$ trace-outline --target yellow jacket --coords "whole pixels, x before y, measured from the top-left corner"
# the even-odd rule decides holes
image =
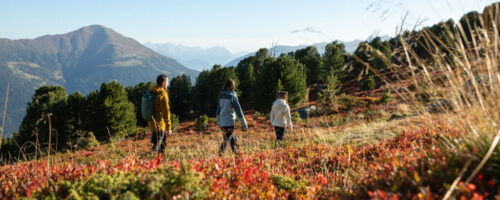
[[[151,131],[155,132],[162,131],[167,131],[171,130],[171,123],[170,112],[169,103],[168,92],[164,89],[158,86],[156,86],[149,90],[156,95],[155,104],[155,111],[154,120],[148,121],[148,125]]]

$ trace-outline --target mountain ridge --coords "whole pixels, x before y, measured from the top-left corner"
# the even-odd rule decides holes
[[[221,46],[215,46],[207,48],[204,48],[196,46],[189,46],[180,44],[166,43],[157,43],[147,42],[143,44],[150,48],[158,53],[166,56],[171,57],[177,60],[182,64],[200,71],[206,69],[210,69],[213,65],[226,63],[237,57],[242,54],[238,53],[233,53]]]
[[[4,38],[0,39],[0,90],[0,95],[6,94],[6,86],[10,83],[10,90],[5,131],[7,136],[18,128],[30,98],[36,88],[45,85],[60,85],[66,88],[68,93],[73,93],[79,91],[84,94],[97,89],[102,82],[118,81],[125,86],[132,86],[140,82],[151,81],[159,74],[166,74],[171,77],[185,73],[193,79],[198,75],[198,71],[187,68],[175,60],[157,53],[131,38],[125,36],[107,27],[100,25],[91,25],[63,34],[45,35],[32,39],[24,39],[12,40]],[[4,105],[6,99],[0,98],[0,105]]]

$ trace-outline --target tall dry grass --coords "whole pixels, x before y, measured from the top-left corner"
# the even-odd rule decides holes
[[[499,150],[497,146],[500,139],[500,105],[500,37],[499,33],[500,23],[499,2],[484,9],[483,13],[478,18],[479,23],[467,20],[463,23],[457,23],[453,29],[446,29],[445,35],[450,41],[444,41],[428,29],[423,29],[420,33],[406,34],[400,34],[398,38],[399,48],[394,54],[401,63],[392,65],[390,75],[380,73],[369,65],[365,65],[383,79],[394,92],[402,99],[417,107],[423,117],[438,113],[451,125],[462,130],[463,134],[459,140],[445,141],[451,148],[482,149],[481,156],[462,155],[467,161],[460,173],[445,196],[445,200],[451,197],[456,186],[461,181],[469,184],[492,156],[499,156]],[[429,56],[424,57],[412,47],[416,45],[423,47]],[[434,126],[433,122],[429,120],[427,125]],[[409,83],[403,86],[401,82]]]

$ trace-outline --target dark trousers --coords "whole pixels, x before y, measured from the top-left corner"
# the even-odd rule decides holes
[[[276,140],[283,140],[284,138],[285,132],[285,128],[283,127],[274,126],[276,135]]]
[[[227,144],[230,143],[232,150],[236,155],[238,153],[238,149],[237,140],[233,133],[234,129],[234,126],[229,126],[231,127],[221,127],[221,129],[223,132],[224,141],[222,143],[220,147],[219,154],[223,153],[227,147]]]
[[[166,135],[165,131],[160,131],[158,132],[153,132],[152,135],[151,141],[153,144],[153,149],[152,147],[153,152],[159,151],[159,152],[163,153],[165,149],[166,143]],[[159,147],[158,149],[158,145],[160,145]],[[161,141],[161,142],[158,141],[162,140]]]

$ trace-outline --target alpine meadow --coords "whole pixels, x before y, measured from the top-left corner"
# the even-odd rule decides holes
[[[9,31],[0,31],[0,199],[479,199],[500,199],[500,2],[475,0],[439,2],[365,0],[358,2],[290,1],[262,2],[252,2],[123,2],[111,1],[89,10],[96,3],[56,2],[52,8],[37,2],[41,11],[23,10],[18,3],[0,2],[12,10],[0,9],[0,17],[11,23],[0,22],[0,27],[13,28]],[[28,33],[66,29],[90,21],[104,25],[80,25],[75,31],[26,39]],[[435,13],[438,18],[415,17],[412,9],[424,10],[426,2],[433,8],[418,14]],[[374,33],[368,33],[372,20],[362,16],[378,15],[382,20]],[[304,21],[315,26],[282,33],[281,29],[303,25]],[[447,11],[460,4],[460,16],[447,16]],[[357,40],[347,36],[363,31],[367,39]],[[261,43],[261,37],[273,40],[271,47]],[[63,16],[59,21],[47,21],[36,27],[34,23]],[[17,21],[13,17],[16,11],[26,15]],[[352,15],[334,19],[335,13]],[[466,7],[473,2],[481,8]],[[339,23],[351,24],[340,29]],[[403,6],[414,6],[406,12]],[[3,36],[24,39],[7,39]]]

